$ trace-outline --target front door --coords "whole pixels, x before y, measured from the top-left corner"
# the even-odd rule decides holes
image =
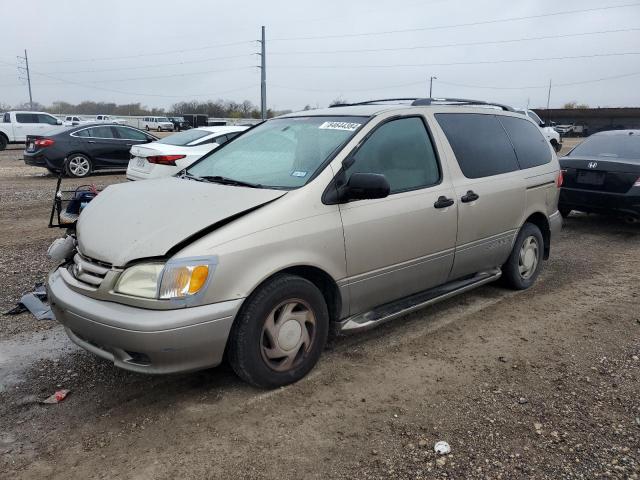
[[[448,152],[456,158],[450,164],[457,173],[454,177],[455,198],[458,203],[458,232],[454,265],[450,276],[450,280],[501,266],[508,258],[523,215],[525,203],[525,187],[514,149],[498,117],[492,114],[442,113],[435,116],[453,150]]]
[[[120,166],[126,167],[128,164],[131,157],[130,151],[132,146],[149,143],[149,137],[144,133],[129,127],[123,126],[112,127],[116,132],[120,146],[117,152],[117,159]]]
[[[125,141],[118,139],[114,127],[106,125],[104,126],[91,127],[89,130],[89,137],[82,137],[83,142],[86,144],[86,150],[94,161],[94,167],[107,168],[121,168],[123,164],[122,157],[122,151],[126,149]]]
[[[384,174],[391,187],[391,194],[383,199],[353,201],[340,205],[344,231],[347,271],[347,283],[350,294],[350,314],[357,314],[391,301],[429,288],[445,282],[452,266],[457,224],[456,205],[443,206],[441,201],[436,207],[439,197],[452,199],[454,194],[450,179],[443,171],[424,119],[421,115],[384,120],[349,159],[352,163],[346,170],[347,179],[353,172]]]

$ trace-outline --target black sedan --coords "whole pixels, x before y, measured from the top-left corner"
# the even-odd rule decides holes
[[[158,138],[144,131],[128,126],[112,124],[92,124],[60,129],[56,129],[39,136],[27,136],[26,147],[24,154],[24,162],[29,165],[43,167],[54,173],[62,172],[74,177],[86,177],[94,171],[104,169],[126,169],[130,159],[130,150],[133,145],[143,144],[158,140]]]
[[[564,157],[559,160],[565,178],[560,192],[559,209],[563,216],[567,216],[573,210],[597,213],[614,214],[622,217],[631,222],[640,221],[640,130],[617,130],[597,133],[578,145]]]

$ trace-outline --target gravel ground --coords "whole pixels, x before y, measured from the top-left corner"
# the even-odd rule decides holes
[[[640,256],[640,227],[597,216],[573,215],[569,218],[535,287],[516,293],[492,284],[408,316],[370,332],[333,341],[313,373],[293,386],[267,392],[254,389],[237,380],[228,366],[186,375],[151,377],[124,372],[72,346],[55,322],[37,322],[27,314],[0,318],[0,421],[0,470],[2,478],[282,478],[416,479],[445,478],[608,478],[631,479],[640,477],[640,331],[638,263]],[[46,246],[61,233],[45,228],[55,179],[20,163],[21,150],[0,152],[0,309],[5,310],[47,272]],[[38,403],[59,388],[70,388],[70,396],[57,406]],[[453,452],[438,458],[432,448],[438,440],[448,441]],[[125,180],[123,175],[102,175],[91,180],[102,185]]]

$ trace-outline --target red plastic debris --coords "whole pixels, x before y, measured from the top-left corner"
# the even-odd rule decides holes
[[[42,402],[44,404],[56,404],[64,400],[70,391],[70,390],[66,389],[62,389],[57,391]]]

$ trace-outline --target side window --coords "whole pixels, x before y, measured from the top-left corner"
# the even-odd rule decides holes
[[[19,113],[17,114],[16,115],[16,119],[17,123],[38,123],[36,115],[27,113]]]
[[[515,153],[511,143],[497,117],[489,114],[442,113],[435,116],[444,132],[465,177],[474,179],[496,175],[514,171],[519,169]]]
[[[80,137],[90,137],[91,135],[91,130],[93,129],[82,129],[84,130],[79,130],[73,133],[73,136]]]
[[[539,128],[527,120],[506,116],[499,116],[500,120],[504,127],[515,149],[518,162],[522,169],[530,168],[546,164],[550,162],[552,157],[549,145]]]
[[[389,121],[379,126],[357,151],[354,156],[355,161],[347,171],[349,175],[353,173],[377,173],[385,176],[390,185],[392,194],[399,192],[421,188],[436,184],[440,181],[440,170],[435,151],[423,120],[417,117],[411,117]]]
[[[228,141],[234,138],[240,134],[242,132],[234,132],[227,134]]]
[[[215,137],[213,141],[218,144],[221,145],[227,142],[228,141],[228,137],[225,135],[221,135],[217,137]]]
[[[3,122],[5,123],[9,123],[11,122],[10,118],[10,114],[9,113],[5,113],[3,117]]]
[[[43,114],[37,114],[38,119],[38,123],[41,123],[53,125],[57,125],[57,119],[49,115]]]
[[[111,127],[109,126],[97,126],[99,127],[94,127],[90,129],[90,136],[96,138],[103,138],[108,139],[115,138]]]
[[[114,127],[118,134],[119,138],[124,139],[136,140],[141,141],[147,141],[147,136],[142,132],[140,132],[131,128],[123,127]]]

